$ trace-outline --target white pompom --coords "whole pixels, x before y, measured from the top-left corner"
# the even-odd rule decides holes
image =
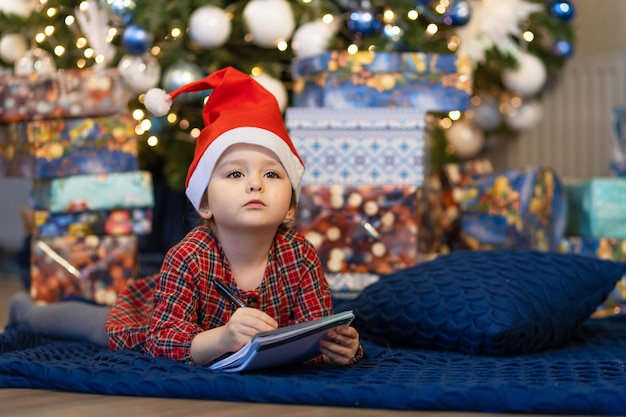
[[[145,93],[144,100],[144,105],[153,115],[158,116],[163,116],[167,114],[171,107],[172,101],[171,96],[167,94],[164,90],[157,88],[152,88]]]

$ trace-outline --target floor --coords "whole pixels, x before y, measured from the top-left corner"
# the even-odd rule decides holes
[[[427,417],[431,416],[444,417],[474,417],[482,414],[476,413],[466,413],[361,409],[329,407],[226,402],[195,400],[131,397],[99,395],[43,390],[21,389],[0,389],[0,415],[8,417],[66,417],[70,416],[109,417],[113,415],[131,415],[135,417],[186,417],[205,416],[209,414],[213,417],[248,417],[252,415],[271,415],[275,417],[315,417],[322,416],[397,417],[404,416]],[[0,328],[6,323],[9,298],[17,291],[22,290],[22,285],[17,275],[0,271]]]

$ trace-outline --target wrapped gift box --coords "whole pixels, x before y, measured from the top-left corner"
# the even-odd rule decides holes
[[[147,171],[131,171],[96,175],[79,175],[68,177],[33,181],[31,196],[34,210],[45,210],[56,213],[83,211],[110,210],[121,208],[131,209],[136,208],[148,208],[154,206],[154,199],[151,173]]]
[[[135,133],[135,123],[130,117],[119,115],[102,117],[46,120],[26,122],[18,122],[0,126],[0,159],[3,163],[6,176],[44,179],[83,174],[96,174],[112,172],[133,171],[138,169],[137,146],[137,137]]]
[[[329,107],[337,109],[368,107],[414,107],[425,110],[463,110],[468,108],[472,87],[472,64],[468,58],[451,55],[410,52],[403,53],[362,51],[352,55],[346,51],[330,51],[314,56],[295,60],[291,66],[294,83],[294,106],[299,107]]]
[[[421,110],[413,108],[398,108],[376,107],[337,110],[332,108],[308,107],[288,107],[285,113],[285,124],[288,129],[337,129],[341,130],[348,129],[370,129],[377,130],[381,129],[402,130],[423,130],[425,122]]]
[[[348,185],[422,185],[424,177],[424,144],[422,139],[421,130],[414,129],[402,130],[351,130],[329,129],[325,130],[307,129],[290,129],[290,135],[306,167],[302,182],[306,185],[329,185],[333,184]]]
[[[567,196],[568,213],[567,235],[600,238],[606,237],[626,238],[626,178],[620,177],[599,177],[590,179],[566,183],[565,187]]]
[[[564,235],[567,218],[567,201],[564,188],[556,173],[550,168],[536,167],[527,169],[500,171],[488,176],[476,177],[465,187],[460,205],[461,211],[461,225],[462,235],[467,245],[473,249],[518,248],[525,248],[541,250],[556,250]]]
[[[316,247],[325,271],[329,273],[359,273],[384,274],[403,268],[414,265],[416,260],[416,243],[417,227],[415,215],[416,195],[417,186],[308,186],[303,187],[297,215],[297,228]]]
[[[610,162],[611,171],[613,175],[621,177],[626,177],[626,107],[618,107],[614,109],[613,116],[613,127],[614,139],[615,139],[613,151],[611,155]]]
[[[577,254],[622,262],[626,262],[626,239],[608,238],[586,238],[578,236],[566,236],[561,242],[559,251],[567,253],[575,253]],[[600,305],[594,314],[597,317],[604,317],[619,314],[626,314],[626,275],[617,284],[615,288],[604,303]]]
[[[356,298],[364,288],[376,282],[380,279],[380,275],[369,273],[325,273],[332,294],[334,299],[343,299],[347,300]]]
[[[140,209],[121,209],[63,213],[52,213],[48,211],[33,211],[34,236],[41,238],[47,238],[59,236],[113,235],[123,235],[130,234],[141,235],[150,234],[152,227],[152,208],[142,208]]]
[[[112,305],[119,292],[132,280],[137,278],[138,264],[137,257],[138,237],[134,235],[112,236],[97,236],[92,235],[83,237],[67,236],[46,239],[33,239],[31,250],[31,295],[34,300],[45,302],[51,302],[72,299],[84,299],[105,305]]]
[[[444,165],[439,169],[431,173],[426,180],[424,186],[419,192],[418,198],[419,202],[417,216],[419,225],[418,232],[418,249],[420,254],[438,254],[468,248],[461,236],[460,208],[459,203],[463,201],[466,188],[474,179],[493,174],[493,168],[491,162],[487,159],[478,159],[458,163],[449,163]]]
[[[125,86],[119,72],[115,69],[98,70],[94,69],[83,70],[62,70],[52,73],[31,73],[23,75],[7,74],[0,74],[0,121],[5,123],[43,119],[88,117],[128,113],[129,90]]]

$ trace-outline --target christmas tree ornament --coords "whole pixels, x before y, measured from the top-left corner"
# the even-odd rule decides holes
[[[543,115],[543,105],[539,100],[533,99],[518,100],[513,99],[503,103],[503,119],[506,125],[515,130],[519,131],[523,131],[531,129],[537,126],[542,119]]]
[[[430,22],[441,25],[445,25],[453,27],[463,26],[469,22],[471,15],[471,9],[467,0],[449,0],[446,2],[423,0],[418,0],[416,3],[416,10]]]
[[[370,4],[368,1],[364,1],[362,5],[358,6],[350,11],[346,20],[346,26],[350,32],[358,36],[364,36],[376,33],[381,30],[382,24],[376,11]]]
[[[297,28],[292,39],[292,47],[297,58],[304,58],[323,53],[327,48],[331,40],[336,34],[338,30],[337,20],[335,19],[330,23],[326,23],[320,20],[304,23]]]
[[[223,10],[214,6],[204,6],[197,9],[191,14],[189,22],[188,32],[190,39],[203,48],[208,49],[217,48],[225,44],[231,34],[232,29],[230,16]]]
[[[501,125],[502,121],[502,116],[499,107],[499,102],[493,96],[482,95],[484,96],[476,97],[478,96],[472,98],[472,105],[471,109],[473,114],[471,119],[473,124],[477,127],[485,131],[493,131]]]
[[[131,23],[124,29],[121,40],[122,45],[126,48],[126,50],[132,54],[142,54],[148,50],[153,44],[153,36],[140,26]]]
[[[20,75],[24,75],[32,73],[51,73],[56,71],[57,67],[54,59],[50,53],[40,48],[36,48],[27,51],[24,55],[15,62],[14,69],[15,74]]]
[[[520,38],[522,33],[522,22],[533,13],[540,11],[545,7],[541,4],[518,0],[470,0],[471,18],[467,24],[457,29],[457,34],[461,40],[457,53],[461,55],[466,55],[477,65],[486,62],[486,52],[494,48],[506,55],[516,53],[519,49],[518,43],[514,40]]]
[[[31,15],[35,8],[35,2],[32,0],[0,0],[0,11],[8,15],[15,15],[19,16],[23,18],[27,18]]]
[[[13,64],[27,52],[28,48],[28,44],[24,36],[14,33],[9,33],[2,36],[0,40],[0,58],[7,63]]]
[[[560,40],[555,42],[552,48],[552,52],[555,56],[565,58],[569,58],[573,53],[573,47],[570,41],[564,40]]]
[[[160,80],[161,72],[161,68],[157,59],[148,53],[139,55],[135,54],[128,54],[123,56],[120,60],[117,67],[126,86],[135,93],[142,93],[152,88],[157,86]]]
[[[252,36],[252,43],[265,48],[275,48],[280,41],[286,41],[290,39],[293,34],[296,27],[295,18],[291,6],[287,0],[251,0],[245,7],[243,11],[243,18],[246,26]]]
[[[204,75],[199,67],[192,63],[184,61],[179,61],[165,69],[162,79],[162,86],[165,90],[170,91],[176,90],[182,86],[203,78]],[[180,100],[188,103],[199,102],[205,96],[196,92],[196,94],[188,94],[181,96]]]
[[[547,77],[547,70],[541,59],[534,55],[527,52],[519,51],[515,57],[518,63],[517,68],[511,69],[505,69],[502,73],[502,80],[505,87],[512,92],[518,94],[525,96],[530,96],[535,94],[541,90],[545,84]]]
[[[283,82],[265,73],[261,74],[253,77],[253,79],[270,92],[276,99],[280,108],[281,112],[285,111],[288,105],[288,94],[285,86]]]
[[[461,159],[469,159],[478,155],[483,148],[485,143],[484,133],[478,128],[467,118],[462,118],[452,123],[452,124],[444,133],[447,143],[454,148],[454,155]]]
[[[564,0],[554,0],[550,5],[548,10],[549,10],[550,15],[563,22],[569,22],[573,19],[575,15],[575,11],[574,7],[570,1]]]
[[[470,6],[468,2],[464,0],[459,0],[451,2],[448,8],[443,20],[448,26],[457,27],[465,25],[468,23],[471,17],[471,11]]]
[[[98,6],[97,0],[86,0],[79,6],[75,8],[75,18],[81,30],[88,42],[90,46],[95,52],[96,60],[100,66],[106,66],[114,58],[116,53],[115,48],[108,40],[110,30],[108,13],[103,8]]]
[[[123,27],[130,23],[136,6],[135,0],[100,0],[102,7],[107,13],[112,24],[118,27]]]

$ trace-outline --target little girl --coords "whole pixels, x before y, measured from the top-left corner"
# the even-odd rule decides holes
[[[136,350],[149,355],[202,365],[208,364],[226,353],[238,350],[258,332],[323,317],[332,313],[330,291],[314,247],[290,226],[295,214],[304,166],[289,137],[275,97],[247,75],[228,67],[168,94],[160,90],[150,90],[145,97],[146,107],[159,116],[167,113],[173,99],[181,93],[213,89],[203,111],[205,126],[197,141],[194,157],[187,176],[186,195],[205,222],[191,231],[166,254],[159,274],[139,280],[123,290],[112,308],[77,302],[60,302],[37,306],[24,294],[14,297],[10,311],[12,323],[22,323],[46,335],[85,340],[115,349]],[[320,343],[321,356],[314,360],[340,364],[352,363],[362,356],[358,332],[351,326],[342,326],[329,332]],[[233,306],[215,287],[218,280],[247,303],[244,307]]]

